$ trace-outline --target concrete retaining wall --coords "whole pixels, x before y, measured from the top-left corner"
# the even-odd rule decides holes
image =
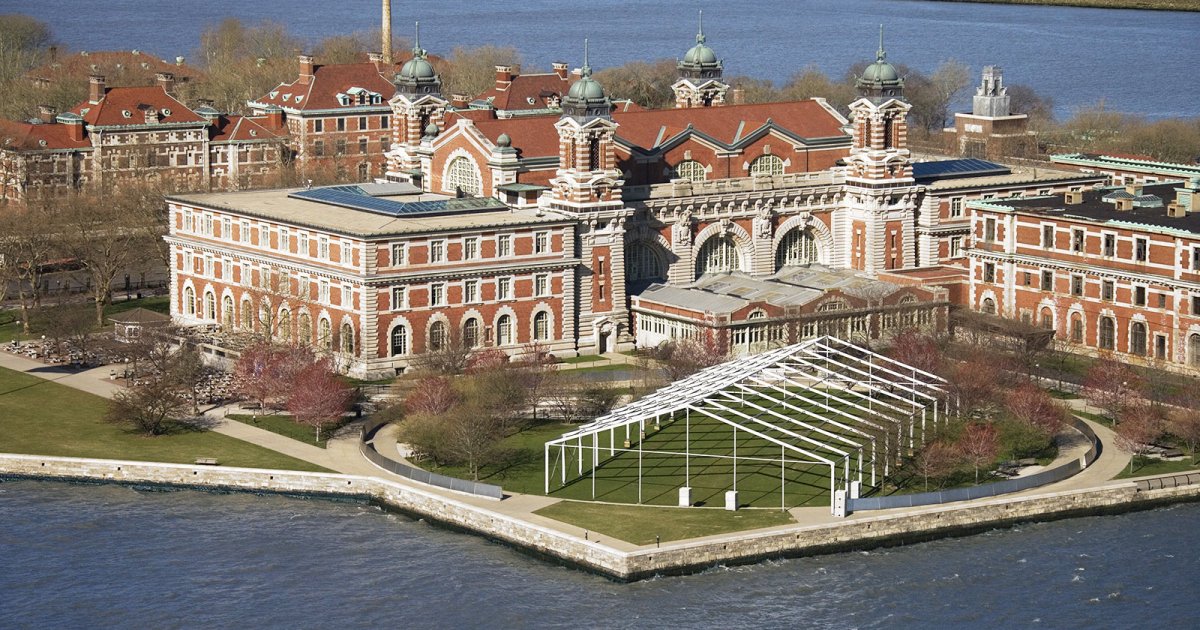
[[[667,544],[659,548],[625,552],[430,491],[384,479],[348,475],[137,462],[0,454],[0,476],[48,479],[100,481],[127,484],[151,484],[227,490],[357,498],[373,501],[396,510],[510,544],[521,550],[594,571],[619,580],[637,580],[657,575],[692,572],[720,564],[743,564],[769,558],[802,556],[907,543],[954,535],[963,535],[1019,522],[1142,509],[1166,503],[1200,499],[1200,484],[1141,491],[1133,481],[1094,489],[979,501],[885,514],[859,514],[833,524],[790,527]]]

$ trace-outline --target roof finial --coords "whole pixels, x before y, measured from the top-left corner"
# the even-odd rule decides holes
[[[589,55],[589,42],[587,38],[585,38],[584,45],[585,45],[584,56],[584,60],[583,65],[581,69],[581,75],[584,77],[590,77],[591,71],[588,59]]]
[[[883,44],[883,39],[884,27],[881,23],[879,31],[879,47],[877,53],[877,61],[881,62],[885,60],[886,54]]]
[[[699,25],[698,32],[696,38],[697,43],[704,43],[706,39],[703,32],[703,12],[702,8],[699,12]]]
[[[419,21],[415,21],[415,31],[414,46],[413,51],[414,57],[425,57],[425,51],[420,47],[419,38],[420,32],[419,25]]]

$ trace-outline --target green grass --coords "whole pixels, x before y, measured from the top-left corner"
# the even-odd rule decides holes
[[[192,463],[199,457],[212,457],[229,466],[329,472],[318,466],[223,435],[205,431],[180,431],[165,436],[149,437],[103,420],[108,405],[105,399],[27,374],[0,368],[0,451],[11,453],[182,463]]]
[[[312,427],[298,423],[291,416],[281,415],[270,415],[232,414],[227,418],[269,431],[301,442],[323,448],[327,447],[328,438],[337,427],[333,425],[329,425],[322,428],[320,441],[315,441],[316,433]]]
[[[1112,419],[1106,416],[1085,411],[1072,409],[1071,414],[1082,417],[1100,424],[1107,427],[1112,428],[1114,425]]]
[[[1047,392],[1052,398],[1062,400],[1069,400],[1080,399],[1081,396],[1073,392],[1071,392],[1052,388],[1047,390]]]
[[[105,307],[105,318],[120,313],[139,307],[165,314],[169,314],[169,296],[151,296],[140,299],[116,302]],[[20,319],[21,313],[19,309],[0,310],[0,343],[8,343],[17,338],[21,328],[16,322]],[[27,335],[20,335],[22,340],[27,341],[41,335],[34,333]],[[103,326],[97,327],[97,331],[106,331],[110,329],[107,323]]]
[[[507,437],[500,443],[500,447],[508,451],[509,455],[503,463],[493,466],[486,466],[480,469],[480,481],[501,486],[507,491],[536,494],[542,494],[544,487],[544,445],[546,441],[559,437],[564,433],[572,429],[573,425],[554,423],[548,423],[533,426]],[[438,473],[463,479],[470,479],[470,473],[465,466],[438,466],[424,465],[427,469]]]
[[[788,512],[776,510],[740,510],[734,513],[720,509],[682,508],[663,508],[636,506],[624,506],[563,501],[537,511],[536,514],[584,528],[602,536],[608,536],[639,545],[654,544],[656,535],[663,542],[790,524],[795,522]]]
[[[580,356],[562,359],[561,363],[566,364],[595,363],[604,362],[608,362],[609,359],[599,355],[582,355]]]
[[[561,371],[565,371],[572,374],[614,372],[620,372],[624,371],[628,372],[633,376],[640,375],[643,371],[633,365],[618,363],[602,363],[594,365],[588,365],[584,367],[575,368],[567,367],[560,368]]]
[[[1119,479],[1176,473],[1193,472],[1200,468],[1200,464],[1193,463],[1192,457],[1185,457],[1181,460],[1171,461],[1141,456],[1135,456],[1133,460],[1132,472],[1129,467],[1124,468],[1122,472],[1114,478]]]

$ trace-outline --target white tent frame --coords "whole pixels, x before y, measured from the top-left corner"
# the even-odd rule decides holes
[[[864,481],[864,449],[870,448],[870,486],[878,485],[880,472],[885,478],[890,471],[892,440],[900,460],[906,438],[909,451],[926,440],[931,410],[933,432],[945,420],[947,392],[945,379],[835,337],[823,336],[704,369],[544,444],[544,491],[549,495],[552,470],[558,467],[561,485],[566,485],[570,453],[575,452],[576,478],[584,476],[585,460],[589,460],[594,499],[596,470],[601,464],[599,434],[609,431],[608,458],[622,452],[638,452],[638,503],[642,502],[643,452],[685,456],[684,486],[690,485],[690,465],[692,458],[733,459],[732,490],[737,490],[737,461],[779,461],[781,468],[781,509],[786,509],[786,464],[807,463],[829,466],[831,500],[840,480],[846,492]],[[691,453],[690,425],[692,412],[730,427],[733,432],[733,456]],[[647,423],[652,420],[659,427],[664,416],[673,419],[682,411],[685,424],[685,452],[643,451]],[[739,430],[781,447],[779,460],[737,456],[737,437]],[[637,447],[616,448],[617,430],[623,428],[626,442],[631,441],[630,428],[638,424]],[[788,415],[746,399],[746,394],[792,412]],[[884,438],[883,468],[878,471],[878,438]]]

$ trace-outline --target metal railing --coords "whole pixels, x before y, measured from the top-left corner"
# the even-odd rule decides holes
[[[360,451],[368,460],[386,470],[414,481],[456,491],[498,500],[503,498],[503,492],[500,486],[465,480],[439,474],[413,467],[391,459],[378,452],[371,441],[378,430],[388,423],[381,421],[377,421],[363,427],[359,445]]]
[[[1102,446],[1091,427],[1077,418],[1071,417],[1067,424],[1082,433],[1091,445],[1082,458],[1067,462],[1057,467],[1024,477],[976,486],[915,494],[847,499],[847,512],[921,506],[992,497],[1021,491],[1060,481],[1079,473],[1099,456]]]

